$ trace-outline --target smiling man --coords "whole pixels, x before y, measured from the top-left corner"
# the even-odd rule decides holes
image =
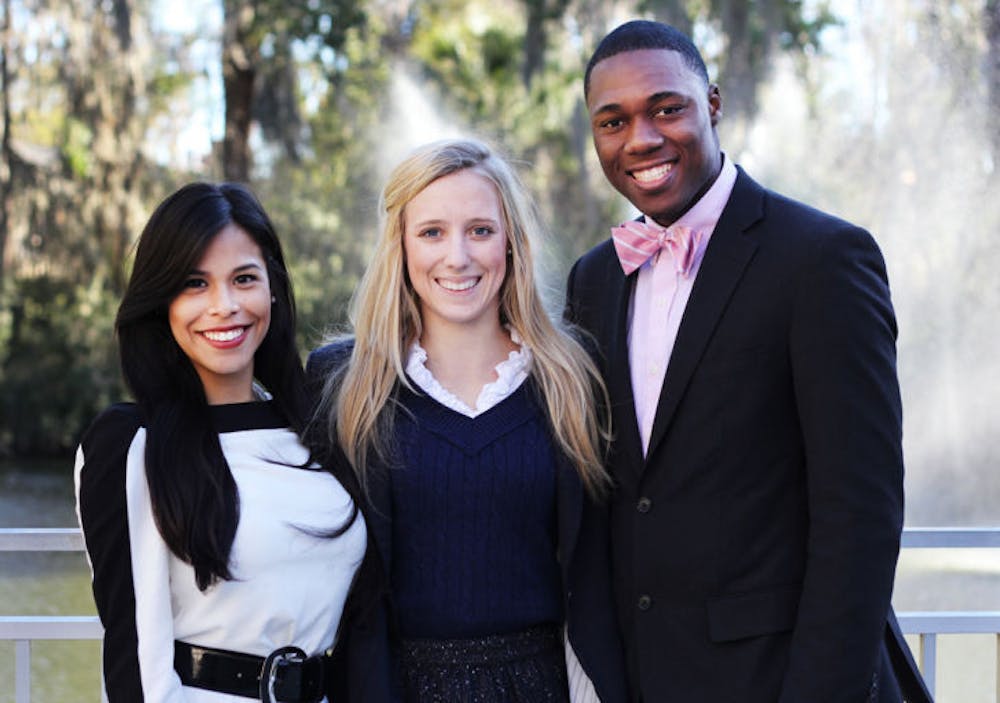
[[[900,400],[895,364],[896,327],[882,255],[868,231],[762,188],[722,152],[716,128],[723,115],[723,99],[690,39],[670,26],[634,20],[604,37],[586,68],[585,89],[595,148],[608,181],[644,215],[611,230],[613,236],[580,258],[568,277],[567,315],[595,337],[610,396],[614,435],[608,467],[617,484],[611,511],[617,614],[628,656],[633,699],[647,703],[901,702],[929,700],[891,611],[890,601],[903,517],[903,473]]]

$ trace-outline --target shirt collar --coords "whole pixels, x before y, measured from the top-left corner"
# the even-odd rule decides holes
[[[710,188],[698,201],[673,224],[686,226],[702,232],[702,241],[707,242],[719,219],[724,208],[728,201],[735,183],[737,175],[735,166],[724,152],[722,158],[722,166],[719,174]],[[656,221],[644,213],[644,218],[651,223]]]
[[[498,379],[485,385],[481,391],[475,408],[470,408],[441,385],[426,366],[427,353],[416,339],[409,349],[405,366],[405,372],[420,389],[445,406],[474,418],[489,409],[514,392],[529,375],[533,358],[531,351],[516,331],[508,325],[507,329],[514,344],[520,348],[510,352],[507,357],[495,366]]]

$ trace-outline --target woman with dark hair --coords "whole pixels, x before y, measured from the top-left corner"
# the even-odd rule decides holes
[[[300,358],[295,347],[295,304],[281,247],[269,218],[253,194],[240,185],[195,183],[183,187],[158,206],[138,241],[133,270],[115,322],[123,374],[137,402],[111,405],[85,432],[75,461],[77,509],[92,570],[94,597],[104,629],[104,689],[110,703],[217,703],[243,700],[324,701],[324,677],[349,587],[366,548],[366,529],[353,500],[335,475],[316,464],[300,440],[310,410]]]

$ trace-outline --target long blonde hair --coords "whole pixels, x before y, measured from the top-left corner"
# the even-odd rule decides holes
[[[530,240],[542,227],[533,204],[511,166],[480,141],[466,139],[437,142],[418,148],[392,171],[380,198],[381,232],[374,255],[352,298],[350,316],[355,338],[350,361],[326,380],[321,407],[327,415],[329,440],[339,442],[363,486],[367,484],[370,457],[389,459],[396,383],[409,384],[404,371],[408,349],[423,333],[418,301],[405,272],[403,240],[406,205],[434,180],[470,168],[491,181],[497,189],[509,247],[508,270],[500,292],[500,319],[516,330],[533,355],[532,375],[541,390],[553,436],[578,472],[585,487],[593,496],[600,496],[611,482],[604,468],[604,448],[610,436],[609,420],[597,411],[597,404],[608,407],[606,389],[593,362],[565,325],[554,323],[545,309],[537,287]]]

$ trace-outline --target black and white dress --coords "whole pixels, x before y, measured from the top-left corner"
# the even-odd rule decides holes
[[[316,536],[342,525],[352,511],[352,499],[334,476],[324,470],[296,468],[307,460],[307,451],[268,401],[211,407],[212,417],[239,494],[240,518],[229,560],[234,580],[218,582],[203,592],[197,588],[193,568],[176,557],[166,546],[154,522],[144,468],[145,432],[134,404],[116,404],[101,414],[87,431],[76,455],[75,476],[78,514],[93,575],[94,596],[105,631],[104,654],[105,690],[110,701],[170,703],[243,703],[247,699],[182,685],[173,667],[174,641],[262,656],[286,645],[298,646],[309,655],[320,654],[334,643],[347,592],[366,549],[366,529],[360,514],[346,533],[336,539]]]

